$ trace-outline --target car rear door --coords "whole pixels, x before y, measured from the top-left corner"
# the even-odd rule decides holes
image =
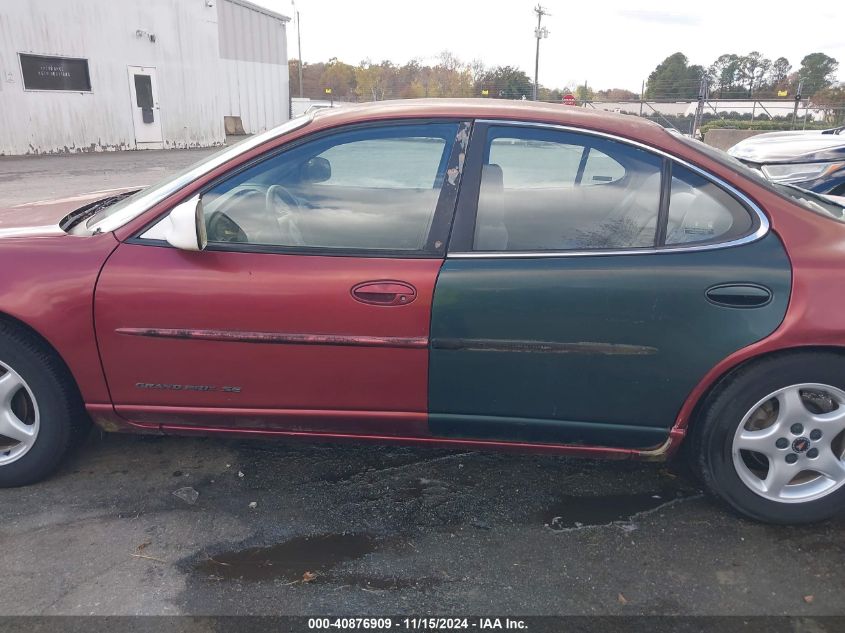
[[[430,426],[435,436],[643,448],[662,444],[686,396],[713,365],[734,351],[768,335],[781,323],[787,305],[791,278],[790,264],[779,238],[769,231],[766,219],[745,196],[694,167],[621,139],[547,126],[476,122],[449,254],[438,278],[432,314],[430,378]]]
[[[133,421],[167,427],[203,427],[407,435],[426,427],[430,309],[435,280],[443,260],[470,124],[450,120],[393,122],[342,128],[314,135],[257,160],[206,187],[201,198],[210,245],[201,253],[170,248],[156,225],[120,245],[104,267],[96,290],[95,317],[100,351],[116,412]]]

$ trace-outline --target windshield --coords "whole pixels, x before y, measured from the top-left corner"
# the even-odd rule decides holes
[[[752,168],[727,153],[707,145],[702,141],[679,135],[676,137],[716,161],[745,176],[772,191],[809,210],[829,218],[845,223],[845,212],[843,206],[831,199],[793,185],[774,183],[766,178],[764,174],[758,170]]]
[[[227,147],[167,178],[155,184],[100,210],[88,219],[85,226],[90,232],[109,232],[115,230],[174,193],[209,172],[239,155],[267,141],[278,137],[305,126],[313,119],[309,116],[302,116],[265,132],[248,138],[234,145]]]

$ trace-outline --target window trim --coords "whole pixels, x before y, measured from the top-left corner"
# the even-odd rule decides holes
[[[443,259],[446,255],[450,228],[455,215],[456,201],[466,164],[464,164],[454,185],[449,184],[447,178],[443,178],[428,235],[422,248],[413,250],[304,247],[228,242],[209,242],[203,251],[339,257],[414,259]],[[466,151],[458,139],[462,126],[468,127],[468,137],[472,135],[473,119],[458,117],[420,117],[390,119],[347,124],[316,131],[269,150],[239,165],[207,183],[196,193],[201,196],[218,185],[259,164],[298,147],[326,137],[351,131],[374,128],[434,124],[456,124],[458,132],[446,157],[446,168],[459,164],[459,155]],[[174,248],[164,240],[144,238],[143,234],[160,222],[172,211],[172,206],[132,235],[125,243],[166,248]]]
[[[565,125],[508,120],[488,119],[475,119],[474,132],[480,130],[483,134],[475,134],[467,155],[468,171],[465,165],[460,195],[458,199],[455,223],[447,257],[452,259],[529,258],[602,256],[637,255],[705,251],[732,247],[750,243],[762,238],[770,231],[770,224],[768,218],[759,206],[745,194],[726,181],[687,161],[662,150],[634,140],[608,133]],[[481,167],[489,126],[527,127],[554,130],[598,137],[630,145],[662,157],[664,166],[670,162],[669,171],[671,175],[671,163],[677,163],[696,173],[728,193],[742,205],[752,218],[752,230],[743,236],[723,242],[716,241],[678,245],[616,249],[537,251],[476,251],[472,249],[480,184]],[[662,181],[660,206],[658,221],[664,220],[663,212],[668,217],[669,196],[665,195],[667,184]],[[658,225],[656,233],[666,233]],[[671,177],[667,185],[671,188]]]

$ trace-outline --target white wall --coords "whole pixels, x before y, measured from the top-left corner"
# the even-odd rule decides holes
[[[207,7],[205,0],[0,0],[0,154],[86,151],[135,148],[127,65],[156,67],[159,103],[165,147],[207,146],[224,142],[223,122],[226,85],[221,82],[218,43],[217,7]],[[92,89],[91,93],[72,93],[52,91],[24,91],[18,56],[20,52],[38,54],[88,58]],[[156,42],[135,34],[139,28],[155,34]]]
[[[220,0],[218,8],[220,52],[223,73],[227,87],[227,95],[224,107],[226,115],[241,117],[245,132],[251,134],[258,133],[281,124],[289,119],[289,82],[285,20],[265,12],[242,0]]]

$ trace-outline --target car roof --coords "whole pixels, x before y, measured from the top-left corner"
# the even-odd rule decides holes
[[[484,99],[480,98],[458,99],[425,99],[389,100],[350,105],[342,108],[332,108],[322,109],[314,113],[314,121],[325,126],[394,118],[449,117],[479,119],[492,119],[537,122],[542,122],[603,131],[638,138],[667,134],[663,127],[645,118],[582,107],[524,100]]]

